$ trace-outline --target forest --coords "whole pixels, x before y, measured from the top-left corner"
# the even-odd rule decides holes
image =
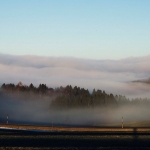
[[[109,94],[104,91],[97,89],[98,90],[93,89],[92,93],[91,91],[90,93],[88,89],[81,88],[76,86],[72,87],[70,84],[65,87],[60,86],[60,87],[53,89],[54,88],[50,88],[45,84],[41,84],[40,83],[38,87],[36,87],[31,83],[28,87],[27,85],[23,85],[21,81],[16,85],[11,83],[9,84],[3,84],[0,89],[0,99],[3,98],[9,98],[22,100],[39,99],[43,100],[46,99],[50,101],[50,108],[53,109],[64,109],[81,108],[85,108],[106,107],[116,107],[124,105],[137,105],[141,104],[145,105],[150,104],[150,98],[136,98],[132,99],[126,98],[126,96],[119,95],[115,95],[111,93]]]

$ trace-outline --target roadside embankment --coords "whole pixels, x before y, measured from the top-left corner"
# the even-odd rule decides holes
[[[99,132],[104,133],[102,132],[107,132],[114,133],[112,132],[122,133],[126,132],[133,133],[150,133],[150,128],[146,127],[147,128],[141,127],[133,127],[123,128],[119,127],[121,128],[115,127],[69,127],[53,126],[45,126],[31,125],[27,125],[11,124],[0,124],[0,129],[8,129],[25,130],[33,130],[50,131],[66,132],[70,131],[68,132]]]

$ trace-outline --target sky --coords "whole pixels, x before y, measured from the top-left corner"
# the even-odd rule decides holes
[[[150,78],[150,49],[150,21],[149,17],[150,11],[150,0],[41,0],[27,0],[23,1],[19,0],[8,0],[6,1],[0,1],[0,86],[4,83],[13,83],[17,84],[20,81],[27,85],[33,83],[36,87],[41,83],[47,84],[50,87],[54,88],[67,85],[78,86],[88,89],[92,92],[93,88],[104,90],[108,93],[121,94],[130,97],[150,97],[149,84],[133,82],[131,81],[141,80]]]
[[[149,17],[150,11],[150,0],[41,0],[27,0],[23,1],[17,0],[10,0],[4,1],[0,1],[0,53],[4,54],[19,55],[34,55],[43,56],[66,57],[74,57],[88,59],[105,60],[107,59],[116,60],[129,57],[137,57],[149,55],[150,41],[149,43],[150,35],[150,21]]]

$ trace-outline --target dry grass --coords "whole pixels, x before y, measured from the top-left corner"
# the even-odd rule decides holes
[[[141,124],[133,123],[129,123],[124,125],[124,128],[112,126],[113,127],[106,126],[108,127],[59,127],[53,126],[55,127],[49,126],[43,126],[27,125],[10,124],[0,124],[0,128],[9,128],[23,130],[34,130],[49,131],[54,132],[52,131],[59,132],[143,132],[150,133],[150,127],[144,127],[145,124],[147,124],[143,122],[143,127]],[[140,127],[136,125],[141,125]]]

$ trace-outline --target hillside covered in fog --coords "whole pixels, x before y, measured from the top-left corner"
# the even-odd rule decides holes
[[[47,84],[40,84],[37,88],[31,83],[29,86],[23,85],[20,81],[17,85],[13,84],[3,84],[0,89],[0,123],[6,123],[6,115],[9,114],[9,123],[37,124],[54,125],[88,125],[92,126],[95,125],[99,125],[103,126],[105,124],[119,123],[123,115],[125,122],[149,121],[150,112],[149,109],[150,103],[150,99],[146,98],[144,99],[140,98],[130,99],[126,98],[125,96],[117,95],[100,90],[94,90],[90,92],[86,89],[75,86],[75,87],[68,85],[65,87],[60,86],[60,87],[54,89],[45,85]]]
[[[35,99],[35,102],[37,99],[43,101],[45,99],[49,101],[50,109],[63,109],[80,108],[84,108],[105,107],[117,107],[121,105],[132,105],[145,104],[149,104],[150,102],[150,98],[139,98],[131,99],[124,97],[126,96],[111,94],[113,93],[106,93],[105,91],[93,89],[92,93],[90,93],[88,89],[81,88],[76,86],[74,87],[73,88],[70,84],[65,87],[60,86],[60,87],[54,89],[52,88],[47,87],[46,84],[41,84],[37,87],[35,87],[32,83],[28,86],[24,85],[20,82],[16,85],[12,84],[6,84],[4,83],[1,87],[0,94],[0,98],[3,99],[7,98],[12,99],[16,99],[25,100],[27,101]]]

